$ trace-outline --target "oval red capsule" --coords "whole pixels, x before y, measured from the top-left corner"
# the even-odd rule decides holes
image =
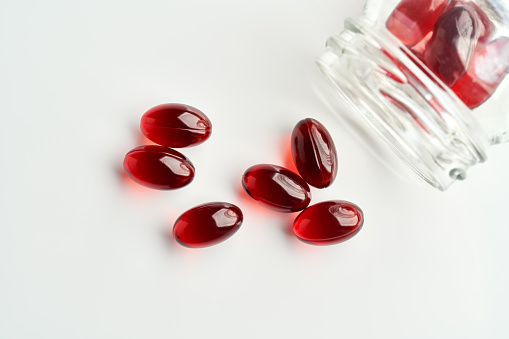
[[[242,180],[243,187],[248,195],[261,205],[270,209],[280,212],[294,212],[302,210],[309,205],[311,198],[311,193],[308,184],[297,174],[285,168],[279,166],[266,164],[262,164],[253,166],[247,169],[243,175]]]
[[[341,242],[349,239],[359,232],[364,222],[363,212],[359,207],[352,203],[340,200],[334,201],[326,201],[310,206],[298,215],[293,224],[293,231],[298,238],[306,242],[317,245],[327,245]]]
[[[160,145],[177,148],[193,146],[197,145],[205,141],[211,135],[212,125],[208,117],[198,109],[188,105],[172,103],[170,104],[164,104],[156,106],[147,111],[142,117],[140,126],[143,133],[150,140]]]
[[[293,159],[298,170],[303,179],[310,185],[318,188],[322,188],[330,186],[334,180],[337,174],[337,154],[335,146],[331,136],[323,125],[315,119],[305,119],[298,122],[294,128],[291,137],[292,141],[291,146]]]
[[[213,245],[223,241],[232,236],[240,227],[243,221],[243,215],[240,209],[233,204],[221,202],[215,202],[199,205],[183,213],[174,224],[173,233],[177,241],[183,245],[189,247],[205,247]]]
[[[428,68],[436,74],[448,87],[452,87],[465,73],[469,67],[473,57],[479,36],[479,20],[478,16],[470,6],[456,6],[444,13],[435,24],[433,34],[424,51],[424,61]]]
[[[408,47],[412,47],[425,37],[433,28],[434,24],[440,16],[449,0],[422,0],[418,1],[412,0],[401,0],[398,4],[387,20],[386,25],[388,30]]]
[[[180,188],[189,184],[194,178],[195,170],[193,165],[189,159],[175,150],[161,146],[153,145],[148,145],[135,148],[126,154],[124,161],[124,168],[128,175],[136,182],[150,188],[164,190],[170,190]]]
[[[494,24],[491,21],[491,20],[485,11],[475,3],[471,1],[467,0],[453,0],[449,2],[445,11],[446,12],[450,9],[459,6],[464,6],[469,7],[471,11],[475,12],[478,19],[479,41],[478,47],[482,48],[484,44],[488,42],[492,36],[495,30]]]
[[[461,78],[458,81],[452,89],[461,100],[471,109],[477,107],[487,100],[498,87],[506,75],[509,71],[509,39],[505,37],[501,37],[487,45],[475,55],[472,63],[466,74]]]

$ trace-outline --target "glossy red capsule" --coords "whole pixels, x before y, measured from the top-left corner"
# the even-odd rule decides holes
[[[466,72],[473,58],[479,36],[479,26],[480,20],[476,12],[469,6],[456,6],[444,13],[435,24],[433,34],[425,49],[423,57],[424,62],[448,87],[452,87]]]
[[[486,45],[475,55],[472,63],[466,74],[451,88],[461,100],[470,108],[474,108],[480,105],[488,99],[497,88],[509,71],[509,38],[502,37]]]
[[[470,0],[452,0],[448,5],[444,11],[447,11],[452,8],[458,6],[468,6],[469,9],[475,13],[478,20],[478,26],[479,36],[478,40],[479,44],[478,49],[482,48],[484,44],[488,42],[492,36],[492,35],[495,30],[494,24],[493,24],[488,16],[477,4]]]
[[[267,208],[280,212],[294,212],[302,210],[309,205],[311,198],[311,193],[308,184],[297,174],[285,168],[279,166],[266,164],[262,164],[253,166],[247,169],[243,175],[242,180],[243,188],[249,196],[261,205]]]
[[[148,145],[135,148],[126,154],[124,161],[124,168],[128,175],[136,182],[150,188],[162,190],[170,190],[180,188],[189,184],[194,178],[195,170],[193,165],[189,159],[175,150],[161,146],[153,145]]]
[[[236,206],[232,204],[223,202],[213,202],[197,206],[183,213],[176,221],[173,229],[173,233],[177,241],[181,244],[188,247],[204,247],[213,245],[221,242],[232,236],[241,227],[243,220],[243,215],[240,209]]]
[[[293,224],[293,230],[296,236],[305,242],[317,245],[327,245],[341,242],[349,239],[359,232],[363,225],[364,219],[362,210],[354,204],[346,201],[338,200],[334,201],[326,201],[310,206],[298,215]]]
[[[432,30],[435,23],[442,13],[449,0],[401,0],[391,14],[386,22],[387,29],[403,43],[408,47],[412,47],[420,41]]]
[[[188,105],[172,103],[155,106],[147,111],[142,117],[140,126],[143,133],[150,140],[160,145],[177,148],[193,146],[197,145],[205,141],[211,135],[212,125],[208,117],[198,109]]]
[[[324,126],[316,120],[310,118],[299,121],[293,130],[291,138],[291,145],[293,160],[302,178],[310,185],[318,188],[322,188],[330,186],[334,180],[337,174],[337,152],[332,138]]]

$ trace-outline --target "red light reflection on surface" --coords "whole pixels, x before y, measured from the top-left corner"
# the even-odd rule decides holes
[[[147,145],[158,145],[149,139],[148,139],[141,131],[137,133],[137,143],[140,145],[138,146]]]
[[[300,175],[293,159],[291,145],[291,134],[287,134],[284,142],[282,148],[283,163],[283,167],[284,167],[293,172]]]
[[[244,189],[241,182],[239,182],[236,187],[236,192],[240,202],[240,205],[243,206],[245,205],[254,210],[258,213],[281,213],[279,212],[273,211],[260,205],[247,194]]]
[[[122,186],[129,188],[131,190],[142,192],[140,193],[149,191],[149,189],[137,183],[129,177],[129,176],[126,172],[122,164],[116,169],[116,173],[120,181]]]

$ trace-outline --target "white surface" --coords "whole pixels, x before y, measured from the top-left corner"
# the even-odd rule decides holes
[[[342,30],[344,17],[359,15],[361,4],[358,0],[312,1],[54,1],[1,1],[0,6],[1,179],[0,275],[0,338],[76,339],[96,338],[508,338],[509,298],[509,207],[509,146],[494,147],[487,163],[471,170],[467,181],[456,184],[446,194],[408,180],[383,165],[344,125],[331,115],[314,89],[315,60],[328,36]],[[240,190],[240,177],[246,168],[257,163],[284,164],[285,148],[296,121],[311,116],[328,126],[341,156],[339,178],[328,190],[313,190],[313,203],[330,199],[347,199],[364,208],[366,222],[358,236],[338,246],[318,247],[302,244],[288,232],[292,217],[254,207]],[[123,154],[142,143],[138,122],[145,110],[162,102],[185,102],[203,110],[213,122],[213,136],[203,145],[182,151],[196,164],[197,176],[190,186],[174,192],[151,191],[121,178]],[[206,201],[228,201],[240,205],[246,217],[239,232],[222,244],[202,250],[183,249],[169,235],[175,218],[186,209]]]

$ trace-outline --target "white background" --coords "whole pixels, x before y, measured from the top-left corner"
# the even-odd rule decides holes
[[[346,17],[360,15],[360,0],[288,1],[206,1],[202,0],[88,1],[0,1],[0,136],[1,140],[0,233],[0,339],[123,338],[509,338],[509,245],[509,155],[508,144],[491,148],[488,162],[469,171],[467,180],[454,185],[444,194],[384,163],[334,116],[317,94],[315,61],[329,35],[340,32]],[[253,205],[241,189],[240,180],[245,168],[258,163],[286,164],[290,132],[298,120],[312,116],[326,125],[334,138],[340,157],[338,180],[328,189],[312,191],[313,203],[331,199],[347,199],[364,208],[365,224],[359,235],[344,243],[323,248],[300,243],[290,232],[293,216],[272,212]],[[151,107],[164,102],[182,102],[203,110],[214,124],[211,139],[199,146],[181,151],[192,160],[198,172],[190,186],[171,192],[152,191],[132,183],[121,174],[124,153],[145,142],[138,128],[141,115]],[[196,205],[213,200],[236,203],[244,212],[244,223],[239,232],[225,242],[207,249],[184,249],[171,238],[171,228],[178,215]]]

